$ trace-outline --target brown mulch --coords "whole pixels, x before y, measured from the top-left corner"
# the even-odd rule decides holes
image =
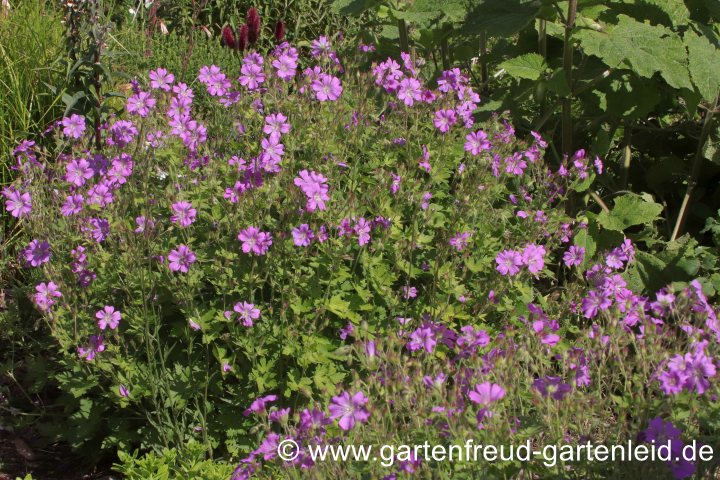
[[[28,474],[32,475],[33,480],[119,480],[119,475],[110,475],[109,470],[91,469],[78,470],[78,464],[65,449],[59,448],[50,450],[46,449],[33,448],[28,442],[21,437],[9,432],[0,430],[0,480],[14,480],[18,477],[22,479]]]

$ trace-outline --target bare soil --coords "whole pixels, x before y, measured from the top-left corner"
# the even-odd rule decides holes
[[[7,431],[0,431],[0,480],[12,480],[24,478],[27,474],[31,474],[33,480],[119,480],[119,475],[111,475],[110,469],[88,468],[82,469],[67,449],[60,447],[45,449],[35,448],[22,438]]]

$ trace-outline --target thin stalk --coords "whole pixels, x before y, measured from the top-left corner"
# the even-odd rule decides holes
[[[450,70],[449,47],[447,37],[444,37],[441,41],[441,49],[442,61],[444,70]]]
[[[567,19],[565,29],[563,52],[563,66],[567,84],[572,92],[572,77],[573,55],[573,49],[571,41],[571,36],[575,22],[577,10],[577,0],[569,0]],[[572,135],[573,131],[572,118],[572,93],[571,93],[563,100],[562,113],[562,153],[568,155],[572,152]]]
[[[547,45],[546,24],[546,20],[540,18],[538,28],[538,50],[540,55],[545,59],[547,59]]]
[[[398,25],[400,41],[400,48],[402,52],[409,52],[409,41],[407,25],[404,19],[398,19]]]
[[[711,131],[713,115],[717,107],[720,97],[717,97],[715,100],[711,109],[707,111],[698,143],[691,171],[689,176],[686,190],[670,240],[673,241],[678,237],[684,225],[686,219],[687,209],[693,192],[697,184],[701,170],[703,159],[703,148]]]
[[[484,30],[480,32],[480,61],[481,77],[481,81],[483,85],[487,85],[489,75],[488,75],[487,52],[487,32]]]
[[[602,199],[595,191],[591,190],[589,191],[590,195],[602,209],[604,211],[609,214],[610,210],[607,205]]]
[[[575,91],[571,87],[572,96],[578,96],[609,76],[612,73],[613,69],[608,69],[593,79],[581,85]],[[542,117],[533,125],[533,130],[539,131],[550,118],[555,111],[557,107],[563,103],[564,99],[559,99],[550,106]]]
[[[624,127],[624,137],[623,144],[624,142],[623,157],[622,186],[623,190],[627,188],[628,181],[629,175],[629,170],[631,162],[632,152],[632,127],[627,123]]]

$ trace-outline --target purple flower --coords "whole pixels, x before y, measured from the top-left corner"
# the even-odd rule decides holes
[[[31,197],[30,193],[26,192],[21,193],[21,192],[11,187],[8,187],[2,190],[2,195],[6,197],[6,204],[5,202],[6,209],[13,217],[20,218],[29,214],[32,209]]]
[[[352,334],[354,331],[354,327],[352,323],[348,322],[344,327],[340,329],[339,334],[339,335],[342,340],[346,340],[348,336]]]
[[[118,310],[117,312],[114,307],[106,305],[103,309],[96,312],[95,316],[98,320],[97,323],[100,330],[104,330],[109,327],[112,331],[117,328],[121,319],[121,314]]]
[[[138,130],[130,120],[119,120],[114,122],[109,131],[110,135],[107,140],[108,145],[114,145],[120,148],[123,148],[132,142],[134,138],[138,135]]]
[[[461,334],[456,337],[456,346],[461,349],[461,356],[466,357],[475,353],[479,347],[487,346],[490,342],[490,338],[486,331],[477,329],[470,325],[465,325],[460,330]]]
[[[41,283],[36,286],[36,292],[33,297],[33,299],[37,307],[43,312],[49,312],[51,308],[55,303],[54,297],[55,298],[63,297],[58,287],[54,282],[51,281],[47,283]]]
[[[563,383],[561,377],[551,376],[545,376],[547,377],[535,379],[532,386],[541,393],[544,398],[549,396],[556,400],[562,400],[571,391],[571,387],[569,384]]]
[[[520,153],[516,152],[514,155],[504,158],[505,164],[505,171],[509,174],[518,176],[523,174],[524,170],[527,166],[527,162],[524,161]]]
[[[480,155],[483,150],[491,150],[491,143],[487,140],[488,136],[483,130],[479,130],[466,135],[466,141],[464,145],[464,149],[469,152],[474,156]]]
[[[368,399],[361,390],[352,396],[346,391],[338,396],[333,397],[329,409],[331,419],[339,419],[339,425],[342,430],[347,431],[351,430],[354,426],[356,422],[365,423],[371,415],[364,407],[368,402]]]
[[[179,245],[177,248],[172,250],[168,255],[168,267],[171,271],[175,272],[179,271],[183,273],[187,273],[190,266],[196,262],[196,256],[194,252],[190,250],[188,246],[184,245]]]
[[[327,101],[336,101],[342,93],[343,89],[340,80],[336,77],[323,73],[316,79],[311,84],[313,90],[315,91],[317,100],[322,102]]]
[[[256,227],[250,226],[238,233],[238,240],[242,242],[242,251],[245,253],[251,253],[258,256],[265,255],[269,247],[272,243],[272,237],[270,233],[261,231]]]
[[[79,187],[85,184],[87,180],[93,177],[94,172],[89,163],[86,159],[73,159],[66,167],[66,173],[65,178],[67,182]]]
[[[292,126],[288,123],[286,123],[287,117],[281,113],[277,113],[265,117],[265,124],[263,130],[264,133],[268,135],[277,134],[279,135],[288,133]]]
[[[422,96],[422,85],[417,79],[409,77],[411,78],[404,78],[400,83],[397,92],[398,99],[403,101],[408,106],[412,106],[415,101],[421,100]]]
[[[364,345],[365,354],[366,354],[368,358],[373,358],[375,357],[377,353],[377,349],[376,342],[373,340],[368,340]]]
[[[252,322],[260,317],[261,313],[259,309],[254,306],[256,305],[246,302],[239,302],[234,305],[233,309],[238,315],[238,321],[241,321],[244,326],[249,327],[253,326],[254,322]],[[231,312],[226,312],[226,318],[228,315]]]
[[[284,52],[277,59],[272,62],[272,66],[276,69],[278,78],[286,81],[290,80],[295,76],[297,67],[297,55],[293,55],[289,52]]]
[[[467,83],[468,79],[464,76],[459,68],[455,68],[443,71],[438,81],[438,89],[442,92],[446,93],[452,91],[457,91]]]
[[[151,88],[156,89],[160,89],[169,92],[173,83],[174,83],[175,79],[174,75],[163,68],[157,68],[159,69],[150,72],[149,77],[151,80],[150,84]]]
[[[618,269],[623,268],[625,262],[628,261],[628,257],[622,248],[614,248],[610,253],[606,255],[606,265],[611,268]]]
[[[220,68],[214,65],[209,66],[203,66],[197,79],[206,86],[209,94],[212,96],[216,96],[223,97],[232,86],[224,73],[222,73]]]
[[[71,250],[71,255],[74,260],[70,265],[73,273],[78,273],[84,269],[87,265],[87,256],[85,252],[86,250],[83,246],[79,246],[76,248]]]
[[[107,177],[110,184],[117,185],[122,185],[126,183],[127,179],[132,173],[133,163],[130,155],[123,153],[119,157],[115,157],[112,162],[110,170],[107,173]]]
[[[290,408],[283,408],[285,409],[274,410],[269,413],[268,418],[271,422],[281,423],[286,421],[288,417],[290,412]]]
[[[262,57],[258,56],[260,59],[260,64],[252,63],[246,63],[246,60],[251,56],[246,57],[241,68],[241,75],[238,80],[240,84],[244,86],[251,91],[257,89],[265,80],[265,76],[262,64]]]
[[[565,252],[563,256],[563,260],[564,264],[568,267],[579,266],[583,263],[584,259],[585,252],[585,248],[573,245]]]
[[[243,413],[244,416],[248,416],[252,413],[259,413],[265,411],[268,403],[276,401],[279,398],[275,395],[266,395],[268,396],[257,397],[252,403]]]
[[[432,353],[437,343],[435,334],[431,328],[427,327],[422,327],[415,330],[410,336],[410,340],[406,346],[411,351],[423,349],[428,353]]]
[[[34,238],[23,251],[27,263],[32,267],[36,267],[48,262],[51,258],[51,245],[46,241],[40,241]]]
[[[312,57],[317,58],[324,55],[328,55],[332,51],[332,47],[330,42],[326,36],[323,35],[316,39],[311,42],[311,53]]]
[[[172,209],[174,213],[170,218],[172,222],[177,223],[182,227],[187,227],[193,223],[196,219],[197,210],[193,208],[191,202],[181,201],[172,205]]]
[[[314,430],[318,433],[323,433],[325,430],[324,426],[332,422],[326,417],[324,412],[317,409],[309,410],[306,408],[300,413],[299,418],[298,429],[303,432],[309,432]]]
[[[424,192],[423,197],[421,205],[421,209],[426,211],[429,207],[429,203],[432,198],[433,197],[431,192]]]
[[[399,190],[402,179],[403,178],[399,175],[393,173],[392,176],[392,181],[390,189],[393,195],[397,194],[398,190]]]
[[[125,398],[129,397],[130,393],[128,388],[126,386],[121,384],[118,389],[118,393],[121,397]]]
[[[495,260],[497,264],[496,270],[502,275],[515,276],[520,270],[520,268],[523,264],[522,257],[519,252],[512,250],[504,250],[498,254]]]
[[[683,452],[685,445],[681,438],[682,432],[669,421],[665,422],[661,417],[656,417],[650,421],[647,429],[641,432],[639,436],[641,440],[649,443],[653,442],[656,446],[670,444],[670,460],[668,465],[675,478],[681,479],[692,476],[695,472],[696,468],[694,464],[684,459]]]
[[[607,310],[612,304],[612,300],[609,293],[605,291],[599,292],[595,290],[590,290],[585,298],[583,298],[581,308],[585,317],[589,319],[596,317],[599,312]]]
[[[646,430],[641,433],[642,441],[649,442],[654,441],[656,445],[661,445],[665,444],[669,441],[680,439],[682,432],[669,421],[665,422],[661,417],[656,417],[650,421]]]
[[[532,273],[539,273],[544,267],[544,260],[545,250],[543,246],[539,246],[535,244],[527,244],[522,253],[522,260],[523,264],[528,266],[528,270]]]
[[[463,232],[455,235],[449,242],[451,246],[455,248],[458,252],[462,252],[464,248],[468,246],[468,241],[471,235],[471,232]]]
[[[110,228],[108,220],[101,218],[91,218],[87,220],[87,224],[82,227],[83,232],[87,234],[92,239],[96,242],[99,243],[103,242],[109,234]]]
[[[423,384],[429,388],[440,388],[444,384],[447,379],[447,375],[442,372],[438,373],[434,378],[428,375],[423,377]]]
[[[704,348],[704,343],[695,344],[695,352],[689,352],[684,355],[675,355],[667,362],[666,369],[657,376],[661,384],[661,389],[668,395],[674,395],[679,393],[683,390],[694,391],[701,395],[709,389],[711,384],[708,379],[716,375],[716,368],[712,359],[706,355]]]
[[[293,229],[292,232],[293,239],[295,246],[305,247],[310,245],[315,236],[313,232],[310,228],[308,224],[303,224]]]
[[[442,133],[447,133],[450,129],[450,127],[456,123],[457,117],[455,111],[451,109],[444,109],[436,112],[434,118],[433,123],[435,127]]]
[[[178,99],[191,100],[195,97],[192,89],[188,87],[186,83],[179,83],[173,87],[173,91],[177,96]]]
[[[326,206],[325,201],[329,201],[328,191],[327,178],[320,174],[313,171],[302,170],[294,180],[294,184],[300,188],[305,194],[307,198],[306,208],[308,212],[312,212],[316,209],[322,210],[326,210]]]
[[[711,385],[708,379],[715,376],[716,372],[716,368],[712,358],[708,357],[702,348],[698,348],[694,354],[690,353],[686,354],[688,380],[685,387],[689,390],[693,388],[698,394],[702,395],[709,389]]]
[[[275,165],[280,163],[284,154],[284,145],[279,141],[281,140],[280,135],[276,133],[272,133],[268,138],[263,138],[261,142],[261,147],[263,151],[262,156],[263,161],[273,166],[265,169],[271,171],[276,171]]]
[[[156,104],[156,100],[152,97],[150,93],[141,91],[128,98],[126,105],[127,112],[131,114],[136,114],[143,118],[145,118]]]
[[[496,402],[504,397],[506,393],[504,389],[500,385],[488,382],[483,382],[485,383],[475,385],[475,389],[469,392],[468,396],[472,402],[484,406],[488,406]]]
[[[86,117],[74,114],[69,117],[62,118],[61,124],[64,128],[63,129],[63,134],[68,137],[76,139],[81,138],[86,128],[85,119]]]
[[[675,369],[671,370],[664,370],[658,375],[658,379],[661,385],[661,388],[666,395],[675,395],[682,392],[688,380],[688,378],[683,369]]]
[[[97,205],[102,208],[110,204],[114,199],[111,187],[107,180],[103,179],[99,184],[95,185],[88,190],[88,194],[87,203],[90,205]]]
[[[154,222],[152,219],[148,219],[144,216],[138,216],[135,220],[137,227],[134,231],[136,233],[142,233],[146,231],[146,229],[150,229],[154,228]]]
[[[353,231],[355,232],[358,237],[358,245],[362,246],[368,243],[371,239],[370,232],[372,227],[370,223],[364,217],[360,217],[362,218],[357,219],[353,227]]]
[[[78,347],[77,350],[79,356],[87,361],[92,361],[96,356],[96,354],[101,352],[105,350],[104,340],[102,335],[91,335],[87,345],[82,347]]]
[[[404,286],[402,287],[403,297],[405,299],[416,298],[417,296],[417,287]]]

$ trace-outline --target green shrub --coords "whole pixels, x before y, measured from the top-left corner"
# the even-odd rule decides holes
[[[22,177],[3,191],[7,209],[23,223],[22,256],[33,282],[20,295],[32,298],[53,342],[47,374],[62,393],[54,405],[65,417],[43,430],[91,456],[113,451],[154,450],[143,458],[122,454],[119,468],[132,477],[227,474],[224,462],[214,465],[204,458],[243,459],[234,475],[300,476],[312,464],[306,451],[290,463],[276,462],[278,441],[287,436],[307,447],[320,443],[438,443],[478,437],[478,443],[618,443],[653,436],[652,426],[672,424],[673,449],[692,437],[717,447],[719,323],[696,276],[717,261],[710,254],[701,268],[696,247],[686,236],[656,256],[639,249],[658,243],[657,221],[664,208],[649,195],[624,194],[598,212],[584,203],[596,179],[603,175],[603,162],[581,150],[557,165],[544,162],[546,143],[538,133],[520,139],[504,113],[478,124],[473,116],[480,100],[459,69],[431,80],[432,65],[406,54],[376,66],[371,73],[354,66],[366,58],[342,58],[320,41],[312,43],[309,57],[284,43],[264,57],[251,53],[232,69],[204,65],[190,87],[208,100],[197,105],[187,87],[162,68],[133,84],[126,115],[108,119],[101,150],[93,148],[83,116],[67,116],[51,133],[52,145],[20,151]],[[614,477],[613,465],[500,462],[496,465],[437,463],[409,458],[395,465],[398,475],[413,469],[450,478],[474,477],[483,471],[496,478],[528,474]],[[377,477],[385,472],[376,464],[315,464],[317,477]],[[647,277],[667,273],[674,284],[655,293]],[[684,463],[680,466],[711,473],[714,465]],[[668,465],[654,463],[653,474],[665,474]]]

